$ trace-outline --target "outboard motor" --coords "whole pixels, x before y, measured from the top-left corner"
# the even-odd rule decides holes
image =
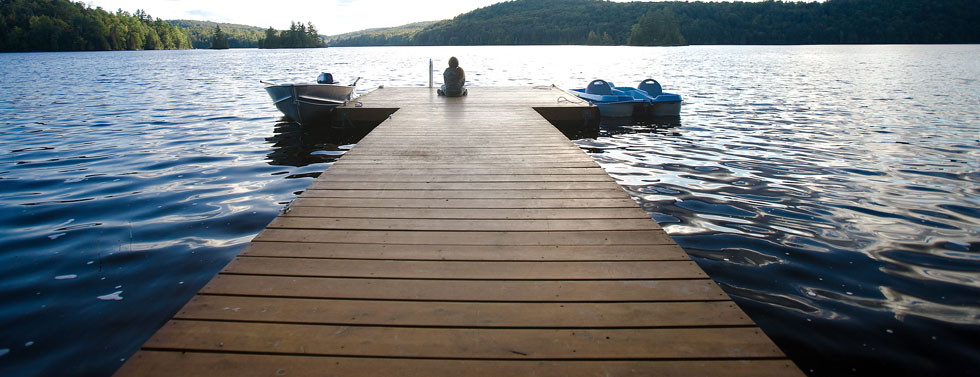
[[[650,96],[655,98],[663,93],[661,85],[654,79],[645,79],[636,87],[640,90],[647,92]]]
[[[332,74],[324,72],[323,72],[318,75],[317,79],[317,83],[320,84],[334,84],[334,82]]]

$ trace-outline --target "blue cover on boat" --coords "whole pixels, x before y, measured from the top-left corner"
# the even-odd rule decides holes
[[[656,97],[663,94],[662,88],[660,84],[656,80],[652,79],[645,79],[638,85],[637,89],[647,92],[651,97]]]

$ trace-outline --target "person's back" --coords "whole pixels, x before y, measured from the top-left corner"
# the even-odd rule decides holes
[[[464,96],[468,93],[465,87],[465,73],[461,67],[459,67],[458,59],[455,57],[451,57],[449,61],[449,67],[444,72],[444,83],[438,91],[439,95],[449,96],[453,97],[458,96]]]

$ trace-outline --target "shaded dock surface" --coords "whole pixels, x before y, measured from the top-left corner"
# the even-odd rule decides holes
[[[566,100],[575,98],[555,88],[473,88],[466,98],[442,98],[427,88],[387,88],[371,93],[346,110],[393,114],[332,166],[259,235],[125,364],[116,376],[517,376],[802,376],[794,364],[596,163],[546,120],[542,114],[573,121],[586,118],[595,110]]]

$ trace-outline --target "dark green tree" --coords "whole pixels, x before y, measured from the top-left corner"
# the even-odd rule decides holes
[[[260,40],[258,44],[259,48],[313,48],[324,47],[323,39],[319,36],[316,27],[310,22],[304,24],[292,21],[289,30],[277,31],[271,27],[265,31],[265,38]]]
[[[210,47],[210,49],[228,49],[230,48],[228,40],[228,36],[221,30],[220,25],[216,25],[213,32]]]
[[[587,38],[586,43],[588,45],[600,45],[602,40],[600,36],[594,31],[589,31],[589,34]]]
[[[270,49],[279,48],[281,44],[279,40],[279,34],[276,30],[270,27],[265,31],[265,38],[258,41],[258,47],[263,48]]]
[[[628,45],[641,46],[660,46],[683,45],[687,43],[680,31],[679,25],[674,14],[669,8],[660,10],[652,10],[641,17],[636,24],[632,26],[630,35],[628,41]]]

